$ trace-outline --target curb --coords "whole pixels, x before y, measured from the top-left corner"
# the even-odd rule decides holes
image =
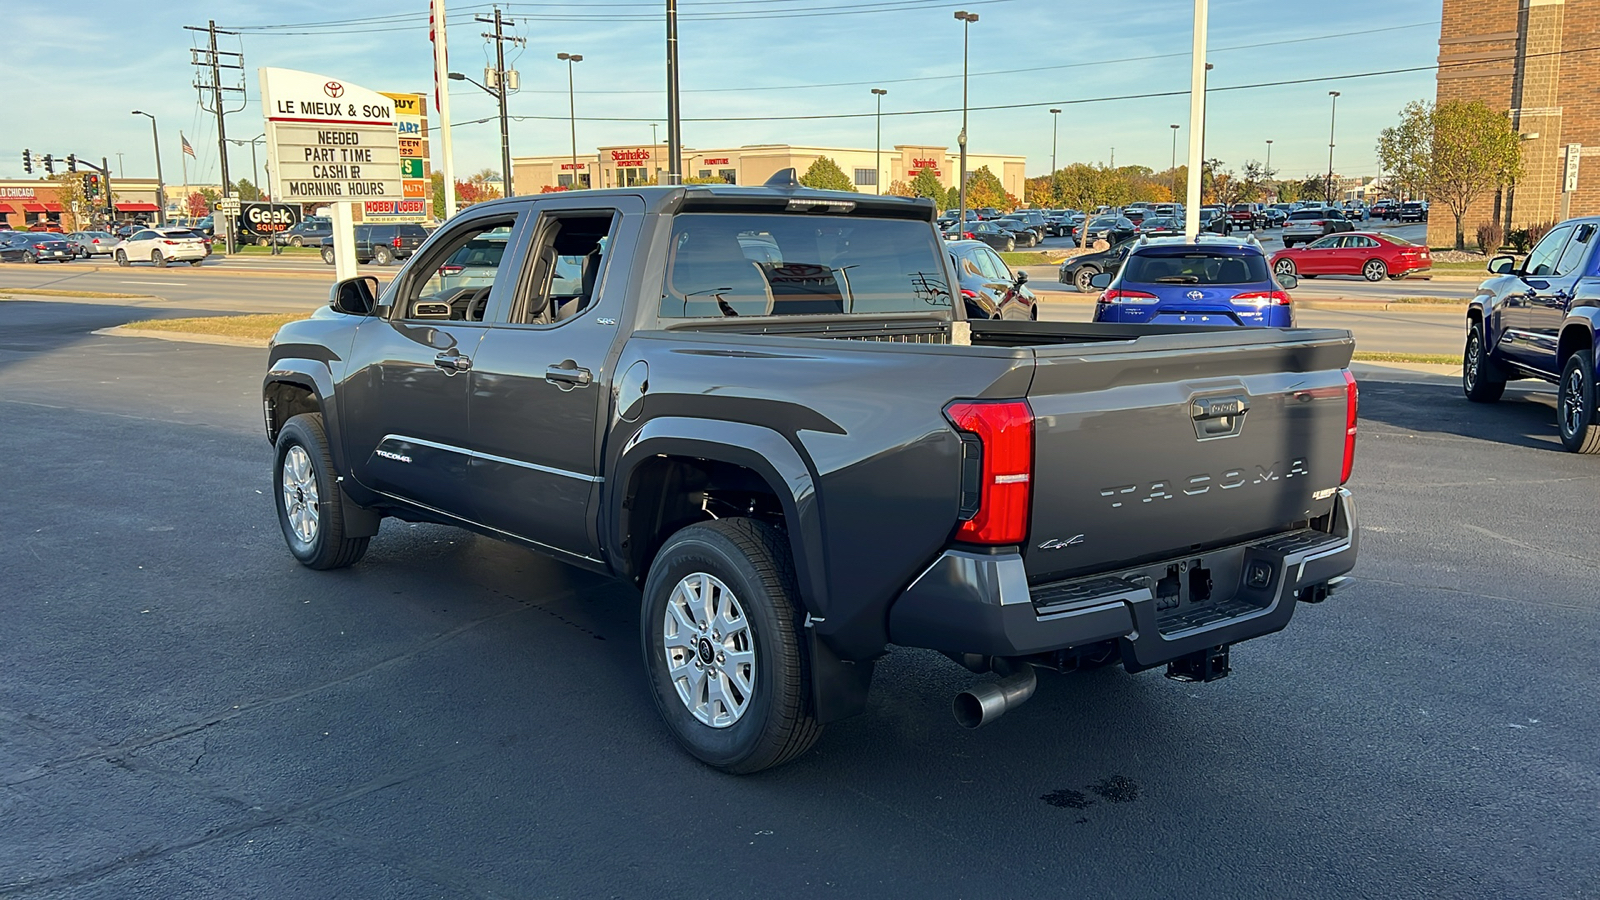
[[[145,338],[184,343],[192,343],[264,349],[268,346],[268,341],[260,339],[235,337],[220,335],[206,335],[182,332],[164,331],[139,329],[125,325],[93,330],[91,334],[103,336]]]
[[[247,267],[224,267],[224,265],[189,267],[183,270],[187,272],[218,272],[217,277],[232,275],[271,277],[312,278],[332,280],[332,273],[319,271],[299,271],[280,269],[265,269],[253,270]],[[84,272],[139,272],[143,267],[92,264],[94,265],[77,267],[73,271]],[[164,271],[151,268],[150,271]]]

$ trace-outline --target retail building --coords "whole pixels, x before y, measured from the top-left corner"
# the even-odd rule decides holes
[[[749,145],[736,148],[684,151],[682,171],[686,177],[719,178],[732,184],[759,185],[780,170],[793,167],[802,175],[818,158],[829,157],[849,177],[859,192],[886,192],[894,181],[910,182],[920,171],[929,171],[947,188],[957,183],[960,158],[949,147],[900,144],[882,150],[781,145]],[[661,183],[667,167],[667,147],[661,144],[601,147],[597,153],[513,158],[516,193],[525,194],[575,186],[614,187]],[[1023,197],[1025,156],[980,154],[968,152],[968,173],[987,167],[1013,197]]]
[[[1488,195],[1470,209],[1462,224],[1469,234],[1481,222],[1508,222],[1513,228],[1562,218],[1564,205],[1568,216],[1600,214],[1600,66],[1595,65],[1595,48],[1600,47],[1600,0],[1444,0],[1438,62],[1437,101],[1484,101],[1494,109],[1509,111],[1514,128],[1524,137],[1525,176],[1512,188]],[[1453,242],[1454,218],[1436,204],[1430,220],[1429,243],[1442,246]],[[1564,193],[1569,154],[1578,166],[1576,190]]]
[[[0,180],[0,221],[19,231],[40,222],[64,225],[69,213],[58,196],[60,187],[56,180]],[[112,184],[114,210],[105,210],[101,204],[94,210],[81,208],[80,212],[85,219],[120,221],[146,220],[153,222],[157,216],[157,182],[153,179],[115,178]],[[170,216],[175,214],[173,204],[178,186],[166,185]]]

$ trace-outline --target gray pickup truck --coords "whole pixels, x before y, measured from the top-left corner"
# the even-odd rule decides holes
[[[1298,602],[1322,602],[1354,567],[1358,535],[1348,481],[1355,444],[1356,388],[1348,367],[1354,345],[1347,331],[1129,326],[971,319],[927,201],[801,189],[789,171],[763,187],[697,186],[585,191],[476,204],[438,230],[382,291],[370,276],[336,283],[328,307],[276,334],[262,393],[280,523],[291,552],[310,568],[355,564],[385,517],[462,526],[640,586],[642,650],[656,704],[671,732],[694,757],[728,772],[749,773],[791,760],[816,742],[823,724],[863,711],[876,660],[892,645],[934,649],[978,674],[996,673],[955,696],[956,719],[976,727],[1032,696],[1037,668],[1065,671],[1118,663],[1131,673],[1163,665],[1171,677],[1206,682],[1229,673],[1229,645],[1285,628]],[[496,243],[466,280],[460,253]]]

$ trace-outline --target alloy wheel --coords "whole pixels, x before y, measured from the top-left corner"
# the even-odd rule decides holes
[[[1275,273],[1279,276],[1294,276],[1296,272],[1296,268],[1294,262],[1288,259],[1282,259],[1275,266]]]
[[[1388,276],[1387,266],[1380,260],[1374,259],[1367,262],[1364,267],[1363,276],[1370,282],[1379,282]]]
[[[291,528],[298,539],[305,544],[314,543],[320,524],[320,503],[315,474],[310,457],[304,447],[296,445],[289,448],[284,457],[280,479],[286,513]]]
[[[663,619],[662,646],[669,677],[682,704],[699,722],[713,728],[726,728],[735,724],[748,711],[756,681],[756,652],[748,618],[733,591],[722,581],[705,572],[693,572],[680,579],[669,597]]]
[[[1586,407],[1586,390],[1585,377],[1581,368],[1575,367],[1570,372],[1562,386],[1560,398],[1560,419],[1564,432],[1569,435],[1578,435],[1587,427],[1590,412]]]

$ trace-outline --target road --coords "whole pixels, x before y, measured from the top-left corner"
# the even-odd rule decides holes
[[[1365,384],[1355,481],[1365,524],[1354,585],[1325,604],[1301,607],[1287,631],[1236,648],[1231,677],[1204,687],[1114,671],[1044,679],[1036,699],[989,728],[967,733],[950,720],[950,696],[972,678],[937,654],[896,650],[880,666],[868,714],[830,727],[815,751],[786,767],[746,779],[721,776],[688,760],[656,719],[639,664],[636,591],[520,550],[446,528],[387,522],[360,566],[316,574],[293,563],[276,529],[259,408],[262,351],[92,336],[89,331],[148,313],[111,304],[0,302],[0,414],[6,515],[0,518],[0,611],[7,623],[0,677],[0,896],[34,898],[804,896],[949,898],[1011,896],[1305,898],[1599,897],[1600,697],[1594,669],[1596,460],[1557,451],[1549,399],[1514,391],[1498,406],[1470,406],[1449,386]]]

